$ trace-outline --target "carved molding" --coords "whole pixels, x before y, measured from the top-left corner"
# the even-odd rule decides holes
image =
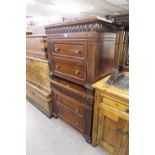
[[[54,34],[67,33],[82,32],[95,32],[93,31],[98,32],[115,32],[116,30],[115,26],[107,24],[95,22],[96,23],[86,23],[82,24],[68,25],[63,25],[55,26],[47,27],[46,29],[46,33],[47,35]]]
[[[66,95],[75,99],[76,100],[81,101],[85,103],[88,103],[89,105],[93,105],[93,97],[91,97],[85,96],[79,93],[77,93],[71,90],[60,86],[53,83],[51,83],[52,89],[54,89]]]

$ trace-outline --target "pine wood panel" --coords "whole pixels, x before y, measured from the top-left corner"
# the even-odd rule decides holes
[[[28,82],[26,84],[26,93],[27,97],[31,99],[34,103],[37,106],[50,117],[51,117],[52,113],[52,98],[51,94],[50,94],[46,92],[45,92],[32,84]]]
[[[103,79],[102,79],[94,84],[93,83],[93,87],[95,87],[95,103],[94,107],[93,126],[92,145],[94,146],[99,145],[113,155],[128,155],[129,153],[129,104],[128,95],[127,97],[128,92],[123,91],[116,88],[111,87],[113,86],[108,86],[104,83],[107,79],[107,77]]]
[[[47,40],[46,35],[27,35],[26,40],[26,48],[27,56],[31,56],[39,58],[43,58],[46,59],[47,57],[47,49],[48,45],[47,44]]]
[[[27,57],[26,62],[26,80],[31,82],[39,86],[44,88],[46,90],[44,91],[50,92],[50,84],[48,74],[48,70],[49,72],[47,61],[45,60],[32,57]]]

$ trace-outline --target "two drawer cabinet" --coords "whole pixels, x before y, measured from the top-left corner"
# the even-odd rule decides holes
[[[91,142],[92,124],[93,101],[93,96],[92,96],[88,94],[86,89],[73,83],[59,78],[53,77],[53,78],[51,81],[50,79],[54,94],[53,110],[53,114],[55,117],[59,117],[65,121],[80,132],[81,132],[86,139],[89,143]]]
[[[115,43],[116,36],[115,31],[115,27],[110,23],[100,20],[95,17],[87,19],[77,20],[56,24],[46,26],[46,31],[48,43],[48,52],[50,72],[50,78],[52,75],[60,77],[78,84],[91,89],[91,84],[103,77],[110,74],[113,63]]]
[[[26,60],[26,95],[28,100],[32,103],[39,109],[49,117],[53,116],[52,115],[52,92],[50,84],[49,77],[48,72],[49,74],[49,69],[47,57],[47,40],[46,35],[27,35],[26,42],[27,40],[26,51],[26,55],[27,53]]]
[[[99,145],[109,152],[110,154],[115,155],[127,155],[130,153],[128,152],[129,146],[129,107],[128,102],[129,104],[128,96],[128,92],[124,90],[121,90],[117,88],[111,86],[107,86],[107,84],[104,84],[107,79],[107,76],[106,78],[99,81],[92,86],[95,88],[95,103],[94,108],[93,129],[93,136],[92,140],[94,146],[98,144]]]

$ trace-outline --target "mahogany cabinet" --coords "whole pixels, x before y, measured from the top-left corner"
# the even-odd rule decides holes
[[[50,80],[51,82],[51,84],[54,96],[53,97],[54,102],[53,103],[53,114],[55,117],[59,117],[65,121],[80,132],[81,132],[86,139],[89,143],[91,142],[92,128],[92,121],[93,101],[93,96],[88,93],[86,88],[83,87],[73,83],[66,80],[55,77],[54,77]]]
[[[47,45],[46,36],[44,35],[31,35],[27,36],[27,46],[26,68],[26,93],[27,99],[43,112],[45,114],[49,117],[53,116],[52,115],[52,92],[51,88],[48,74],[49,70],[47,56],[47,52],[46,54],[47,49]]]
[[[105,84],[105,81],[109,78],[107,77],[93,84],[93,86],[95,89],[95,98],[94,109],[93,124],[93,128],[92,143],[94,146],[99,145],[109,152],[110,154],[115,155],[128,155],[129,153],[129,107],[128,102],[129,104],[128,96],[128,92],[124,90],[121,90],[117,88]]]
[[[56,117],[58,117],[62,119],[79,131],[83,134],[89,144],[92,139],[92,127],[93,105],[93,89],[91,86],[92,83],[105,76],[110,74],[112,68],[114,55],[115,41],[116,36],[115,31],[115,27],[110,23],[100,20],[95,17],[86,19],[74,20],[57,24],[49,25],[45,26],[48,44],[49,73],[54,98],[53,99],[53,103],[52,114]]]
[[[93,18],[85,19],[81,20],[77,20],[56,24],[46,26],[46,31],[48,43],[48,52],[50,72],[50,77],[54,75],[84,86],[87,88],[91,88],[91,84],[96,81],[112,72],[111,70],[113,63],[114,52],[116,35],[115,33],[115,28],[112,24],[98,19],[95,17]]]

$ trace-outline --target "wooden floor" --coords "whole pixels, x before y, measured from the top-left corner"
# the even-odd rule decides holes
[[[27,116],[26,123],[26,131],[27,129],[26,138],[26,151],[27,151],[26,155],[107,155],[107,154],[104,150],[99,147],[97,147],[93,148],[90,144],[86,143],[85,139],[76,130],[72,128],[61,120],[52,118],[52,119],[47,118],[47,117],[30,103],[27,100],[26,107],[26,112]]]

